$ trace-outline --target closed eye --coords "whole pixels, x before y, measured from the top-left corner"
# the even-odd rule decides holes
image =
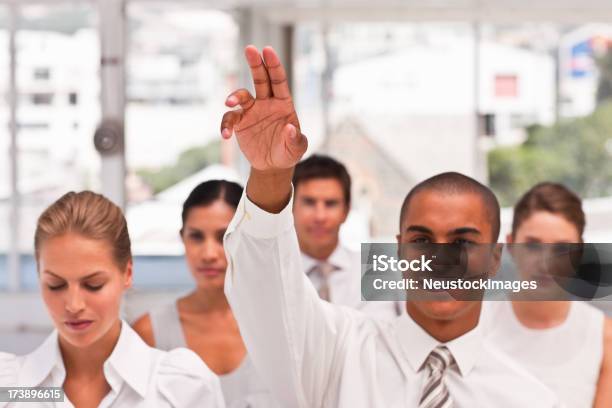
[[[53,291],[58,291],[66,287],[66,283],[61,283],[63,284],[55,285],[47,285],[48,288]]]

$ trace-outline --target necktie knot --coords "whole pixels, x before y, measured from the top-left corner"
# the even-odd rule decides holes
[[[421,398],[419,402],[419,408],[453,408],[453,401],[451,397],[444,381],[445,370],[454,363],[453,356],[446,346],[440,345],[433,350],[429,354],[424,365],[429,368],[425,382]]]
[[[329,283],[329,277],[333,272],[339,268],[326,261],[322,261],[313,266],[308,272],[308,276],[313,275],[317,277],[318,283],[318,287],[317,291],[321,299],[328,301],[332,300],[331,299]]]
[[[313,266],[310,271],[309,274],[315,274],[319,276],[319,277],[323,279],[327,279],[331,274],[333,272],[338,269],[337,267],[326,261],[322,261]]]
[[[427,356],[426,364],[432,371],[436,371],[442,373],[452,364],[454,360],[452,355],[449,349],[446,346],[440,345],[431,351],[428,357]]]

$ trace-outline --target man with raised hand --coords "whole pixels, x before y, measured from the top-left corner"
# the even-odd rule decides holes
[[[240,147],[252,167],[245,194],[225,237],[228,266],[225,288],[249,352],[258,371],[284,407],[340,407],[344,408],[413,407],[423,408],[476,407],[555,407],[559,404],[551,391],[484,341],[478,327],[481,301],[406,301],[406,313],[391,321],[375,319],[357,311],[322,301],[302,271],[300,251],[292,217],[292,175],[294,167],[306,150],[307,140],[301,132],[282,65],[273,48],[264,48],[262,56],[254,46],[248,46],[245,51],[255,85],[256,97],[243,89],[232,93],[225,102],[228,107],[240,109],[225,113],[221,126],[222,137],[229,138],[235,132]],[[455,173],[445,173],[422,182],[407,195],[400,218],[399,243],[495,243],[499,232],[499,205],[489,189],[468,177]],[[492,273],[499,265],[500,252],[491,250],[489,268]]]

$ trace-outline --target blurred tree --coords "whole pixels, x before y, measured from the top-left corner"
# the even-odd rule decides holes
[[[598,105],[608,100],[612,99],[612,49],[608,49],[608,52],[601,57],[596,60],[599,73],[599,80],[596,97],[597,103]]]
[[[489,181],[503,206],[513,205],[520,196],[536,183],[544,181],[553,181],[563,183],[583,197],[594,197],[612,195],[612,100],[602,105],[592,114],[586,117],[563,122],[550,127],[535,127],[528,130],[528,138],[521,146],[494,149],[489,154]]]
[[[211,164],[219,163],[221,158],[221,141],[213,141],[202,147],[197,147],[189,149],[181,153],[174,165],[169,166],[165,166],[159,169],[138,169],[137,173],[153,190],[155,194],[175,184],[189,176],[194,174]]]

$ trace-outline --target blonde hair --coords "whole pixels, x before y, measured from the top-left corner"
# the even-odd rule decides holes
[[[103,196],[89,191],[76,192],[70,192],[64,195],[45,210],[39,218],[36,229],[34,243],[36,260],[38,264],[41,246],[49,239],[69,233],[76,233],[88,239],[104,241],[111,245],[113,252],[113,259],[119,268],[124,269],[132,258],[131,251],[131,243],[125,218],[120,208]]]

